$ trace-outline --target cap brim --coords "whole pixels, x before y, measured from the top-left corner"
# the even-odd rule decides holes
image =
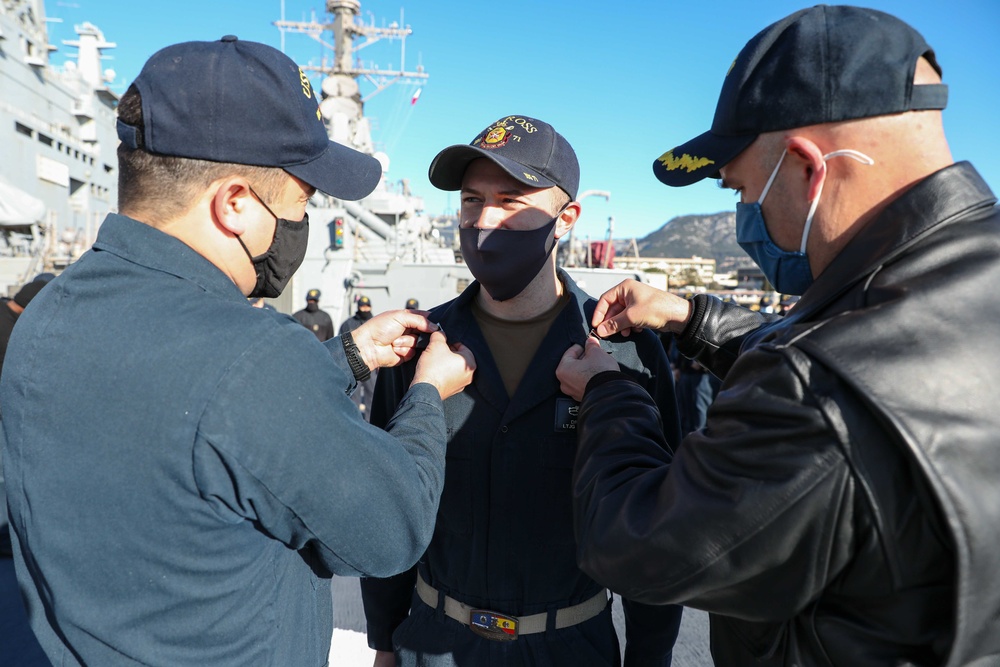
[[[757,135],[724,136],[716,135],[709,131],[661,155],[653,164],[653,171],[658,180],[669,186],[678,187],[686,186],[707,178],[720,178],[719,170],[743,151],[756,139]]]
[[[291,166],[284,166],[284,170],[320,191],[339,199],[348,200],[359,200],[369,195],[376,187],[381,177],[382,169],[380,162],[375,158],[335,142],[331,141],[325,151],[317,158],[309,162]]]
[[[471,162],[480,158],[487,158],[502,168],[506,173],[519,182],[533,188],[548,188],[558,186],[555,182],[539,173],[521,164],[488,150],[465,144],[460,144],[448,147],[439,152],[430,165],[428,174],[430,182],[439,189],[449,191],[460,190],[466,169]]]

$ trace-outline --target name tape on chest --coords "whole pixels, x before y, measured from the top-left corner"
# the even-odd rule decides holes
[[[558,432],[575,431],[577,426],[577,417],[580,405],[571,398],[557,398],[556,405],[554,425],[554,431]]]

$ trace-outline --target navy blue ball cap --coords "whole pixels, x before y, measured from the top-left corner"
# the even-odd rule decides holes
[[[40,273],[33,278],[32,282],[39,282],[46,283],[54,279],[57,276],[51,272],[44,272]]]
[[[719,170],[749,146],[759,134],[828,123],[921,110],[942,110],[947,104],[947,87],[943,84],[913,85],[918,60],[923,57],[941,74],[933,51],[918,32],[901,20],[886,13],[858,7],[820,5],[794,13],[762,30],[743,47],[726,74],[711,130],[663,154],[652,164],[655,176],[669,186],[685,186],[707,177],[719,178]]]
[[[708,131],[684,144],[674,148],[660,156],[653,164],[654,172],[658,179],[668,185],[675,186],[687,186],[708,177],[719,178],[718,170],[737,156],[755,140],[758,135],[754,134],[731,136],[721,136]]]
[[[142,98],[142,149],[154,154],[267,167],[281,168],[322,192],[341,199],[358,200],[373,192],[381,177],[381,164],[374,158],[330,140],[318,108],[318,98],[305,74],[292,60],[275,48],[229,35],[216,42],[187,42],[166,47],[150,57],[134,83]],[[137,148],[140,129],[118,121],[118,136],[127,147]]]
[[[15,303],[23,308],[27,306],[30,302],[48,283],[44,281],[33,281],[22,286],[12,299]]]
[[[319,301],[321,294],[320,290],[316,289],[311,289],[307,292],[306,299],[308,301],[312,300],[315,301]]]
[[[536,188],[559,187],[575,200],[578,191],[580,174],[579,165],[575,152],[566,139],[547,123],[527,116],[511,115],[500,119],[480,132],[470,144],[457,144],[444,149],[433,159],[429,169],[429,181],[441,190],[460,191],[466,169],[473,160],[480,158],[490,159],[520,183]]]

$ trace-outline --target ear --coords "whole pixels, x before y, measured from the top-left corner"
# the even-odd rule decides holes
[[[248,206],[251,195],[248,181],[242,176],[231,176],[217,183],[217,188],[211,200],[211,209],[216,222],[224,229],[237,236],[242,235],[246,230],[246,222],[242,215]]]
[[[797,163],[800,167],[802,180],[807,184],[807,201],[812,202],[819,194],[826,175],[826,163],[823,157],[823,151],[810,139],[800,136],[792,136],[786,140],[787,151],[791,156],[798,158]]]
[[[554,238],[558,239],[567,234],[579,218],[582,209],[580,203],[576,201],[572,201],[561,211],[557,218],[554,233]]]

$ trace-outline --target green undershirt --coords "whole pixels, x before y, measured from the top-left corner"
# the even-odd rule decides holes
[[[538,348],[553,323],[561,311],[570,301],[570,295],[567,289],[551,309],[533,318],[526,320],[505,320],[486,313],[474,299],[472,306],[472,311],[475,319],[481,330],[502,378],[508,397],[513,396]]]

